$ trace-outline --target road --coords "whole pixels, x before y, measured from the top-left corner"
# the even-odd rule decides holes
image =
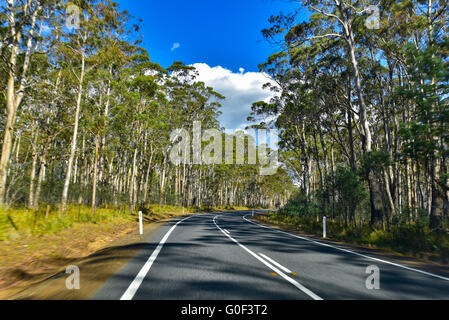
[[[230,212],[226,213],[194,215],[165,224],[145,240],[148,245],[116,274],[95,294],[94,299],[194,300],[295,300],[386,299],[390,300],[403,299],[449,299],[449,278],[393,263],[383,258],[362,254],[329,244],[302,237],[296,234],[266,227],[252,221],[249,212]],[[368,266],[377,266],[379,270],[379,281],[380,289],[368,289],[365,282],[370,275],[366,273]]]

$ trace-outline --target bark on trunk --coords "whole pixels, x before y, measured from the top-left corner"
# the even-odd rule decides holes
[[[91,211],[92,215],[95,215],[96,205],[96,193],[97,185],[98,165],[99,145],[100,138],[98,133],[96,136],[95,143],[95,150],[94,169],[93,181],[92,194],[92,207]]]
[[[83,89],[83,85],[85,73],[85,55],[84,48],[86,39],[84,37],[83,41],[84,41],[82,50],[81,55],[81,73],[79,79],[78,94],[76,103],[76,107],[74,128],[71,145],[71,148],[66,175],[63,190],[61,204],[61,213],[65,214],[67,208],[68,194],[72,171],[72,167],[75,155],[77,143],[78,128],[79,124],[79,119]]]
[[[11,153],[12,140],[17,110],[22,101],[30,63],[33,44],[34,31],[37,15],[40,10],[40,1],[36,0],[34,10],[31,14],[31,24],[28,39],[26,45],[22,71],[20,77],[17,73],[17,59],[22,37],[23,25],[16,26],[16,18],[14,1],[7,0],[9,15],[8,13],[10,35],[13,42],[10,53],[7,87],[6,92],[6,111],[7,115],[6,120],[2,148],[2,153],[0,159],[0,206],[4,205],[5,201],[7,178],[7,170]],[[24,13],[27,14],[27,10],[31,8],[28,2],[25,6]],[[16,92],[16,78],[19,85]]]

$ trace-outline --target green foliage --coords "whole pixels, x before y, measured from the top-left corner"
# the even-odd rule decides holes
[[[281,132],[279,145],[283,150],[285,162],[306,196],[304,201],[294,200],[285,208],[300,215],[345,217],[345,221],[357,217],[363,220],[367,215],[372,223],[385,226],[437,221],[435,230],[442,230],[439,220],[449,221],[448,201],[449,179],[448,169],[449,149],[449,72],[447,22],[448,17],[447,2],[433,1],[431,7],[427,1],[384,1],[380,3],[379,29],[375,30],[367,27],[370,1],[330,1],[304,0],[299,2],[311,12],[308,21],[294,19],[296,12],[274,16],[270,20],[271,27],[262,31],[265,38],[283,45],[278,53],[271,55],[265,63],[259,65],[260,70],[269,74],[279,86],[265,85],[277,95],[270,101],[253,104],[251,119],[274,119],[270,124],[275,125]],[[430,201],[431,189],[436,200]],[[338,167],[351,168],[347,173]],[[434,218],[425,217],[426,212]]]
[[[35,211],[19,208],[11,208],[7,211],[1,211],[0,216],[0,241],[11,239],[24,236],[38,236],[46,234],[55,234],[65,229],[74,227],[77,224],[100,224],[112,222],[117,223],[137,222],[138,217],[137,213],[130,214],[128,210],[124,207],[106,207],[97,209],[95,215],[92,215],[90,207],[70,205],[65,215],[59,214],[57,206],[51,207],[47,215],[46,207],[41,207]],[[152,221],[162,218],[182,214],[182,208],[178,206],[150,204],[138,206],[138,211],[142,211],[145,216]],[[197,208],[191,207],[187,207],[183,209],[185,214],[191,214],[197,212]]]
[[[297,193],[294,197],[291,198],[288,202],[281,210],[281,212],[288,216],[294,217],[295,216],[305,216],[312,217],[320,214],[320,206],[318,202],[309,200],[301,193]]]
[[[361,161],[360,174],[366,179],[368,179],[369,174],[372,172],[380,176],[383,171],[388,165],[392,164],[389,154],[385,152],[381,151],[373,151],[367,153],[363,155]]]
[[[353,221],[356,211],[359,210],[359,215],[363,214],[364,206],[368,197],[368,192],[363,181],[355,172],[345,167],[338,167],[336,171],[329,174],[326,178],[326,184],[324,189],[318,189],[314,195],[308,198],[301,192],[297,192],[280,211],[288,216],[310,217],[321,217],[325,215],[329,217],[343,217],[345,221]]]
[[[330,188],[336,193],[337,199],[337,204],[344,210],[356,210],[359,205],[367,198],[368,194],[366,188],[364,184],[356,173],[349,169],[344,167],[339,167],[332,177],[328,178],[330,181]]]
[[[409,67],[408,71],[412,80],[411,85],[399,87],[396,94],[401,95],[416,104],[416,117],[411,121],[402,123],[399,133],[405,144],[404,152],[415,159],[423,159],[437,155],[443,155],[446,151],[439,141],[440,136],[447,144],[449,137],[444,133],[449,131],[449,108],[447,96],[449,93],[449,63],[444,61],[439,54],[439,48],[435,46],[428,47],[423,50],[410,45],[403,49],[404,55],[406,56]]]
[[[123,211],[117,208],[101,208],[97,210],[95,215],[91,215],[91,209],[88,207],[69,206],[66,215],[59,215],[57,208],[53,207],[49,212],[48,217],[46,217],[46,208],[42,207],[35,211],[17,208],[6,211],[2,210],[0,214],[0,241],[21,236],[31,235],[36,236],[47,234],[54,234],[71,227],[79,223],[102,223],[116,221],[131,221],[135,220],[135,216],[129,214],[127,210]]]

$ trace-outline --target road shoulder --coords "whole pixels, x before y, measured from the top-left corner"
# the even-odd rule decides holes
[[[256,215],[253,219],[249,216],[247,219],[261,225],[303,237],[329,245],[338,247],[364,255],[398,264],[443,276],[449,278],[449,266],[441,263],[404,255],[390,250],[383,249],[364,246],[356,244],[348,243],[331,239],[324,239],[315,235],[305,233],[289,226],[271,223],[257,218]]]
[[[150,223],[145,225],[143,235],[138,235],[138,226],[130,230],[119,238],[108,243],[105,243],[94,252],[84,257],[73,259],[63,259],[52,268],[44,272],[36,273],[13,286],[0,291],[0,299],[17,300],[83,300],[90,299],[107,281],[112,276],[116,273],[142,250],[146,245],[145,239],[151,237],[160,227],[173,220],[173,217],[159,221]],[[66,280],[69,275],[65,272],[68,265],[74,265],[78,267],[80,271],[80,289],[76,290],[68,290],[66,287]]]

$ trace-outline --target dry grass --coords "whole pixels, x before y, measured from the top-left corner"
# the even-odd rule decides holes
[[[99,251],[114,245],[118,241],[138,233],[137,215],[130,214],[126,211],[117,209],[99,209],[95,218],[88,218],[89,207],[76,208],[72,206],[65,217],[61,217],[55,212],[51,212],[47,218],[48,222],[40,222],[42,227],[29,228],[30,215],[36,214],[23,209],[15,209],[9,213],[15,222],[16,228],[2,225],[9,233],[1,236],[7,240],[0,241],[0,298],[5,299],[11,298],[15,294],[44,280],[57,273],[70,264],[78,264],[82,260]],[[151,205],[143,218],[148,227],[151,223],[178,216],[182,214],[182,208],[177,207]],[[185,214],[192,213],[193,209],[184,209]],[[48,229],[48,225],[54,226]]]

